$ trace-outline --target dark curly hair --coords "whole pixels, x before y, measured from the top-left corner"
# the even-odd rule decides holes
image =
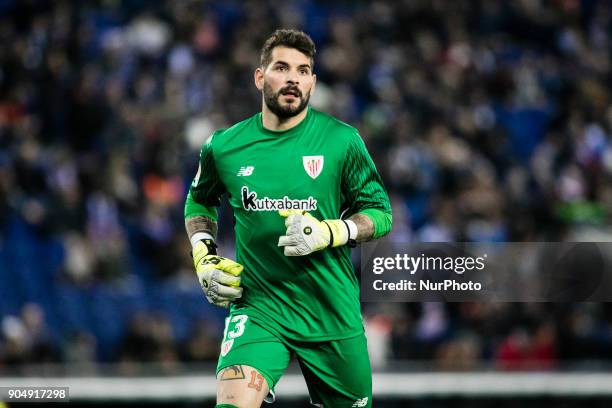
[[[309,35],[300,30],[288,29],[277,29],[265,42],[261,50],[260,61],[261,68],[265,68],[271,61],[271,55],[274,48],[278,46],[283,46],[296,49],[310,58],[311,62],[311,67],[314,66],[314,56],[316,52],[315,45]]]

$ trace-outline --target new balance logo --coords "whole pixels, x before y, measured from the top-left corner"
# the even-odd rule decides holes
[[[355,401],[352,406],[353,407],[366,407],[368,402],[369,397],[365,397]]]
[[[237,176],[251,176],[254,170],[254,166],[242,166],[239,171],[238,170]]]

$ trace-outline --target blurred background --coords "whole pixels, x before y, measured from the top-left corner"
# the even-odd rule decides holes
[[[278,27],[300,28],[310,34],[318,48],[315,67],[319,82],[311,105],[358,127],[385,182],[395,211],[392,239],[405,242],[468,241],[610,241],[612,237],[612,3],[605,0],[561,0],[249,1],[176,1],[114,0],[80,1],[0,0],[0,375],[10,379],[22,376],[120,376],[159,375],[178,378],[185,373],[213,374],[226,311],[208,305],[195,279],[183,222],[183,200],[196,169],[200,145],[214,131],[258,112],[261,102],[252,77],[263,41]],[[362,304],[373,366],[377,372],[518,372],[607,372],[612,366],[612,305],[605,303],[461,303]],[[224,202],[220,215],[220,254],[233,256],[232,212]],[[400,400],[374,406],[409,406]]]

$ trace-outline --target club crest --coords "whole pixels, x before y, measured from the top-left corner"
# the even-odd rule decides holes
[[[324,156],[321,155],[317,156],[303,156],[303,162],[304,168],[306,172],[312,179],[316,179],[321,173],[324,163]]]

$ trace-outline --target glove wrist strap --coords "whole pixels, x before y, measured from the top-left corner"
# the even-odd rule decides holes
[[[357,226],[354,221],[348,219],[346,220],[342,220],[345,224],[346,225],[349,232],[349,236],[347,244],[349,247],[353,248],[357,246],[357,242],[356,239],[358,234],[358,230]]]
[[[342,220],[324,220],[323,222],[329,227],[330,231],[330,247],[336,247],[344,245],[348,242],[350,230],[348,225]]]
[[[217,255],[217,246],[215,242],[211,239],[204,239],[202,240],[206,246],[208,250],[208,255]]]
[[[349,233],[349,241],[358,239],[357,238],[358,233],[358,229],[357,226],[354,221],[353,221],[349,219],[345,220],[342,220],[346,225],[348,229]]]
[[[204,256],[211,255],[217,255],[217,246],[214,240],[207,238],[197,241],[194,245],[194,249],[191,254],[194,258],[194,261],[197,268],[197,264]],[[199,242],[203,243],[206,248],[205,250],[197,249],[195,245],[199,243]]]
[[[206,232],[196,232],[191,236],[190,241],[193,248],[195,246],[197,242],[202,241],[209,240],[213,242],[214,242],[214,237],[210,234]]]

